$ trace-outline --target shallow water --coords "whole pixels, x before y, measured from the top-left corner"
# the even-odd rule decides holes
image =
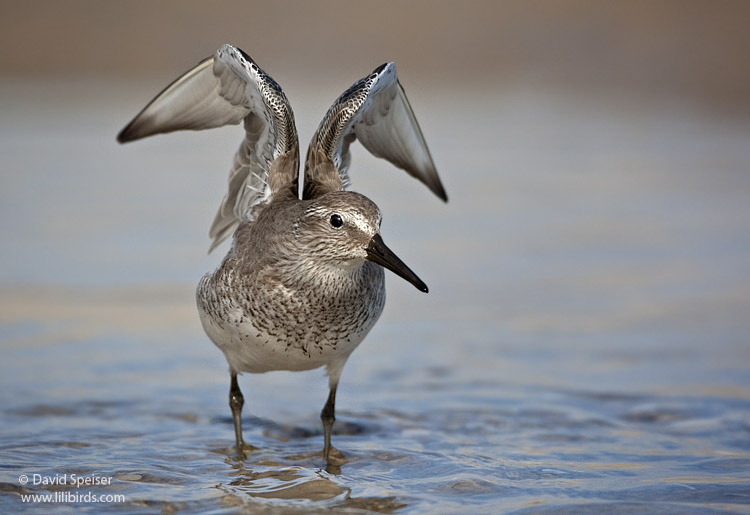
[[[244,461],[233,458],[226,364],[201,331],[193,305],[193,284],[222,257],[205,255],[207,227],[223,192],[225,170],[240,135],[234,130],[169,136],[118,148],[113,136],[159,84],[61,84],[55,105],[42,103],[47,85],[5,83],[0,88],[5,114],[1,121],[0,235],[4,243],[0,284],[0,409],[0,512],[49,511],[50,503],[24,501],[25,494],[68,494],[54,511],[191,512],[228,513],[240,510],[279,513],[338,511],[356,513],[632,512],[671,513],[750,512],[750,208],[750,124],[705,113],[692,106],[619,106],[591,99],[561,98],[543,91],[481,92],[459,105],[449,91],[429,90],[411,96],[452,201],[444,206],[418,184],[359,151],[354,154],[353,186],[373,198],[385,213],[384,239],[431,287],[426,297],[394,276],[388,279],[389,301],[380,322],[346,366],[339,391],[333,444],[345,455],[339,469],[325,470],[319,454],[323,440],[318,415],[328,393],[322,371],[242,376],[246,440],[256,447]],[[315,90],[307,96],[291,95],[304,142],[334,93]],[[35,477],[109,477],[105,486],[34,485]],[[117,502],[92,503],[70,494],[123,495]]]

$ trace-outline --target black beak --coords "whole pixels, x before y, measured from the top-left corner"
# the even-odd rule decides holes
[[[427,285],[404,263],[386,246],[379,234],[375,234],[366,249],[368,260],[380,265],[390,270],[412,284],[421,291],[427,293],[428,289]]]

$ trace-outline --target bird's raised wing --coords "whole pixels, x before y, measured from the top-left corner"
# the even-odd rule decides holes
[[[344,189],[349,186],[348,169],[351,161],[350,144],[358,139],[367,150],[375,156],[386,160],[405,171],[425,184],[440,198],[447,201],[447,197],[420,128],[404,91],[398,80],[395,64],[391,62],[381,65],[370,74],[355,83],[338,98],[327,112],[313,137],[309,147],[305,166],[304,197],[311,198],[331,190]]]
[[[212,241],[211,250],[232,234],[241,220],[252,219],[254,207],[266,200],[283,186],[297,181],[299,162],[298,139],[292,109],[280,86],[269,76],[243,51],[230,45],[223,45],[216,53],[177,79],[148,104],[118,135],[118,141],[122,143],[161,133],[166,133],[178,130],[197,130],[213,128],[244,121],[245,137],[235,156],[228,180],[228,191],[223,200],[209,232]],[[268,177],[272,168],[274,177]]]

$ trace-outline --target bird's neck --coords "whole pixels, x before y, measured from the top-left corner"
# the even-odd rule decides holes
[[[290,280],[305,288],[311,288],[336,291],[348,290],[358,287],[364,276],[366,260],[356,260],[340,263],[331,263],[309,260],[303,260],[287,268],[285,275]]]

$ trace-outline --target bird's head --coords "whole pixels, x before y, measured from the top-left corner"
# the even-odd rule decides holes
[[[361,266],[364,261],[368,260],[386,268],[408,281],[421,291],[428,292],[426,284],[386,246],[380,235],[382,215],[375,203],[361,194],[345,191],[337,191],[327,193],[310,201],[296,225],[295,230],[298,240],[309,255],[318,262],[342,268]]]

